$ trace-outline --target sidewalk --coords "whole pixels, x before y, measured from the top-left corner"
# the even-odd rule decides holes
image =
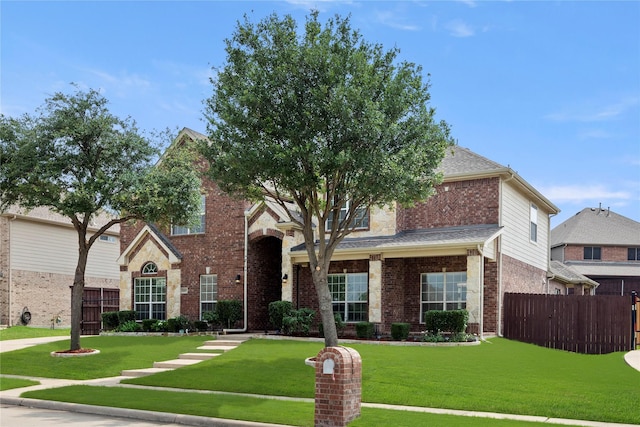
[[[0,391],[0,404],[19,405],[37,408],[94,414],[115,417],[122,417],[154,422],[174,423],[192,426],[236,426],[259,427],[277,427],[272,424],[261,423],[168,413],[88,405],[21,398],[22,392],[79,384],[100,386],[146,388],[142,386],[120,384],[120,380],[131,377],[123,376],[85,380],[74,380],[43,378],[29,378],[40,382],[42,384],[29,387]],[[401,410],[427,413],[499,419],[505,419],[543,423],[591,427],[631,427],[635,425],[626,424],[553,418],[534,416],[443,409],[367,403],[362,402],[362,408],[377,408],[391,410]],[[67,339],[69,337],[46,337],[28,339],[4,341],[0,341],[0,353],[49,342]],[[640,349],[625,354],[625,361],[632,367],[640,372]],[[285,398],[278,396],[261,396],[266,399],[273,399],[303,401],[313,402],[313,399]],[[224,338],[234,337],[237,339],[250,338],[249,333],[242,336],[228,336]],[[186,390],[166,389],[171,391],[192,392],[194,390]],[[211,394],[235,394],[233,393],[211,392]],[[5,375],[8,377],[28,378],[21,376]],[[152,389],[161,389],[157,387],[148,387]],[[277,425],[281,427],[292,427],[290,426]]]

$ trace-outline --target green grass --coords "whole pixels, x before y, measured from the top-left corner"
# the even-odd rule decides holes
[[[585,355],[548,349],[503,339],[493,339],[490,343],[466,347],[405,347],[353,344],[363,359],[362,400],[368,402],[542,416],[640,424],[640,411],[629,411],[640,399],[640,373],[625,364],[622,352],[603,355]],[[304,357],[317,355],[323,344],[289,341],[252,340],[230,352],[211,360],[177,370],[124,381],[133,384],[311,398],[314,392],[313,369],[303,364]]]
[[[1,377],[0,375],[0,391],[31,386],[41,384],[37,381],[35,381],[24,379]]]
[[[64,388],[50,389],[23,393],[23,397],[79,403],[104,406],[114,406],[124,408],[174,413],[269,423],[303,426],[313,426],[314,406],[313,402],[300,402],[266,399],[220,394],[177,393],[166,391],[119,388],[117,394],[110,387],[76,386],[69,386]],[[534,427],[539,424],[520,421],[433,414],[372,408],[362,408],[361,417],[351,423],[350,426],[385,427],[392,425],[396,427],[414,427],[420,425],[436,427]]]
[[[70,328],[59,328],[55,329],[45,328],[38,328],[23,326],[12,326],[12,327],[0,330],[0,341],[8,340],[54,336],[70,336]]]
[[[640,400],[640,373],[625,364],[622,352],[603,355],[584,355],[548,349],[503,339],[493,339],[478,346],[456,347],[406,347],[360,344],[353,344],[363,358],[363,401],[417,406],[640,424],[640,412],[631,410]],[[318,342],[251,340],[234,350],[207,361],[176,370],[124,381],[128,383],[166,387],[313,398],[314,390],[314,370],[304,364],[304,358],[317,355],[324,345]],[[84,403],[299,425],[311,425],[313,418],[312,403],[256,400],[250,397],[133,389],[93,388],[88,394],[85,388],[72,387],[29,392],[28,397]],[[60,342],[2,354],[1,372],[35,376],[69,378],[92,378],[117,375],[120,370],[151,366],[154,361],[169,360],[184,352],[192,352],[203,343],[206,337],[83,337],[82,346],[101,349],[100,355],[74,359],[51,358],[48,351],[64,348],[67,342]],[[413,425],[520,425],[521,422],[489,420],[367,408],[363,408],[362,415],[352,426]]]
[[[155,336],[97,336],[81,338],[81,347],[99,349],[100,354],[85,357],[67,358],[52,357],[49,352],[69,349],[69,341],[65,340],[8,352],[1,355],[0,373],[18,375],[50,378],[73,379],[88,379],[117,376],[125,369],[151,368],[154,362],[175,359],[182,353],[198,351],[197,347],[202,345],[206,338],[202,336],[187,336],[177,337]]]

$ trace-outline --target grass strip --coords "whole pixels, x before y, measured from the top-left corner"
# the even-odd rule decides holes
[[[70,336],[70,328],[64,328],[53,329],[47,328],[38,328],[23,326],[14,326],[0,330],[0,341],[9,340],[29,338],[36,338],[54,336]]]
[[[12,378],[4,377],[0,376],[0,391],[8,390],[11,389],[27,387],[40,384],[38,381],[27,380],[25,379]]]
[[[209,394],[92,386],[68,386],[60,388],[41,390],[23,393],[22,397],[92,405],[105,406],[229,419],[301,426],[314,426],[314,404],[310,403],[218,394]],[[396,427],[414,427],[418,425],[427,425],[431,427],[534,427],[542,424],[516,420],[512,420],[446,415],[372,408],[362,408],[361,417],[351,423],[350,426],[385,427],[392,425]]]

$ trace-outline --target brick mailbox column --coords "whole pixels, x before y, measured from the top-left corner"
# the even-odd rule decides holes
[[[344,347],[326,347],[318,353],[315,363],[315,427],[344,427],[351,421],[360,416],[361,406],[361,387],[362,365],[361,358],[358,352],[353,349]]]

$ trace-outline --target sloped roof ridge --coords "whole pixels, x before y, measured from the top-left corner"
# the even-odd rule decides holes
[[[156,237],[162,241],[166,246],[178,259],[182,259],[183,257],[181,253],[164,233],[162,233],[156,225],[151,223],[146,223],[149,227],[156,236]]]

